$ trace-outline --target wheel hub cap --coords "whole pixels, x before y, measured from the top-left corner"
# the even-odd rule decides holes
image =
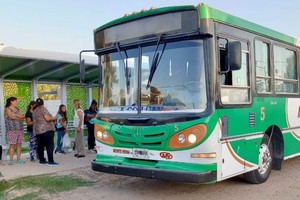
[[[259,173],[263,174],[269,169],[272,159],[271,154],[267,145],[266,144],[262,144],[260,148],[259,157],[259,164],[258,169]]]

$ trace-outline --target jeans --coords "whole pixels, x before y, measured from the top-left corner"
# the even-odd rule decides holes
[[[28,131],[29,139],[29,148],[30,160],[33,161],[36,159],[34,158],[38,158],[37,151],[37,138],[35,134],[31,131]]]
[[[95,143],[94,128],[94,124],[90,125],[87,126],[88,132],[88,149],[90,150],[95,148]]]
[[[57,144],[56,151],[61,152],[62,151],[63,139],[65,133],[63,128],[62,130],[57,130]]]
[[[44,156],[44,150],[46,146],[46,149],[48,158],[48,162],[54,162],[53,156],[54,144],[54,131],[48,131],[46,132],[41,134],[37,134],[37,138],[38,144],[37,152],[40,160],[40,162],[45,162],[46,160]]]

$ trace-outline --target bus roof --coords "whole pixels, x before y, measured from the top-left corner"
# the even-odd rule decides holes
[[[127,14],[122,17],[107,23],[102,26],[101,26],[94,30],[94,33],[98,31],[115,25],[130,21],[140,18],[153,15],[162,14],[167,12],[171,12],[178,11],[195,9],[196,8],[192,5],[187,5],[189,6],[178,6],[159,8],[151,8],[150,10],[142,11],[135,13],[127,15]]]
[[[124,15],[124,17],[114,20],[101,26],[94,30],[94,33],[98,32],[98,31],[115,25],[134,20],[140,18],[148,16],[160,14],[168,12],[180,11],[187,10],[195,9],[197,8],[200,14],[200,19],[209,19],[240,28],[256,34],[270,38],[279,41],[292,45],[300,47],[300,40],[282,33],[276,31],[266,27],[257,24],[243,19],[213,8],[202,3],[195,7],[191,5],[183,6],[178,6],[150,9],[151,10],[142,11],[128,15]]]
[[[297,39],[282,33],[276,31],[271,29],[243,19],[229,14],[219,10],[213,8],[206,5],[201,4],[199,7],[200,18],[204,19],[205,18],[211,19],[230,25],[241,28],[254,33],[283,42],[287,43],[291,45],[300,46],[299,44],[299,40]]]

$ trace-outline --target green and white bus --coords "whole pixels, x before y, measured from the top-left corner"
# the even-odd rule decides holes
[[[212,183],[243,174],[246,180],[252,183],[262,183],[267,180],[272,170],[280,170],[283,160],[299,155],[300,151],[300,140],[299,55],[299,42],[294,38],[220,11],[203,4],[195,6],[180,6],[160,8],[153,8],[128,15],[105,24],[94,31],[95,51],[99,58],[99,113],[95,122],[95,132],[97,153],[91,168],[96,171],[132,176],[197,183]]]

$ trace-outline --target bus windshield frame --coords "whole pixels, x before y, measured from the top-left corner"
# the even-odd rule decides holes
[[[198,20],[198,14],[196,9],[191,9],[187,10],[183,10],[174,12],[169,12],[161,14],[152,15],[140,18],[123,23],[107,27],[96,31],[94,35],[95,44],[95,48],[99,49],[111,46],[116,42],[118,42],[122,44],[126,43],[130,43],[163,34],[173,35],[193,32],[197,31],[199,27]]]
[[[100,99],[99,114],[112,115],[124,115],[133,117],[139,115],[139,116],[148,117],[154,114],[165,115],[182,115],[186,116],[192,113],[197,114],[201,114],[207,109],[208,103],[206,69],[204,59],[204,39],[188,39],[170,42],[164,41],[157,45],[140,45],[125,49],[110,51],[99,55],[102,72],[102,80],[100,84],[101,95]],[[156,52],[159,56],[159,60],[157,64],[157,70],[153,75],[153,79],[149,88],[146,87],[149,77],[151,65]],[[126,76],[128,76],[129,86],[126,88]],[[127,73],[124,72],[127,67]]]

